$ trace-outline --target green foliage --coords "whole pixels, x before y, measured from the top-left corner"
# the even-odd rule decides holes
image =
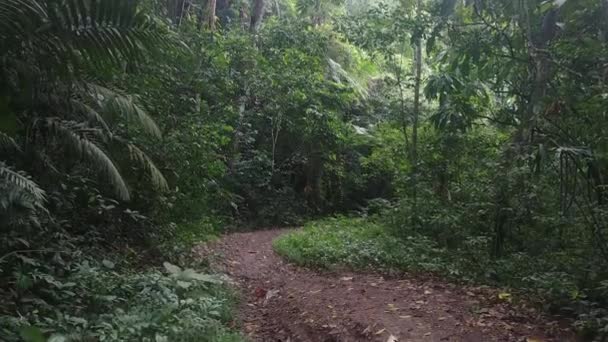
[[[442,250],[438,249],[432,241],[421,236],[415,237],[410,237],[404,241],[396,239],[387,233],[386,229],[380,224],[362,219],[353,219],[338,217],[313,222],[306,224],[303,230],[282,236],[274,241],[274,249],[281,255],[291,261],[301,265],[328,268],[346,266],[357,269],[396,271],[436,271],[441,265],[441,259],[445,254]]]
[[[28,160],[35,158],[59,173],[72,166],[69,162],[84,161],[90,170],[99,174],[114,188],[114,192],[120,199],[130,199],[129,191],[115,159],[111,158],[108,150],[117,145],[127,145],[135,159],[148,170],[154,185],[164,190],[168,187],[162,175],[142,150],[132,145],[119,135],[118,122],[138,121],[149,133],[159,136],[160,132],[155,123],[133,99],[103,86],[87,81],[95,75],[114,70],[123,63],[136,61],[162,41],[160,32],[152,26],[152,22],[137,9],[137,3],[107,0],[91,3],[87,1],[55,2],[28,0],[11,0],[0,5],[0,13],[11,20],[2,21],[0,34],[3,38],[0,96],[8,103],[2,113],[19,124],[13,125],[12,136],[3,133],[4,139],[23,152],[13,153],[3,152],[2,157],[9,165],[31,171],[36,168]],[[2,177],[3,186],[22,187],[15,177]],[[56,161],[56,166],[50,163],[51,159]],[[67,155],[67,159],[59,160]]]
[[[225,328],[224,324],[230,320],[231,295],[219,285],[222,281],[217,278],[190,270],[184,270],[165,262],[165,274],[158,271],[135,272],[131,270],[127,272],[117,270],[115,264],[107,260],[100,262],[85,260],[70,266],[69,274],[63,275],[46,273],[41,259],[17,255],[24,263],[37,270],[23,275],[18,279],[20,292],[18,300],[22,302],[19,316],[0,315],[0,330],[5,341],[20,341],[19,335],[27,341],[47,341],[41,336],[64,341],[100,340],[109,341],[137,340],[146,341],[242,341],[241,337]],[[45,290],[35,295],[35,288],[45,284]]]

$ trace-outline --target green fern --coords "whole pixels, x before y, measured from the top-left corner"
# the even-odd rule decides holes
[[[20,146],[16,143],[14,139],[6,134],[0,131],[0,151],[13,152],[21,152],[21,150]]]
[[[32,180],[26,176],[21,173],[14,171],[4,163],[5,162],[0,161],[0,177],[1,183],[7,188],[11,188],[20,190],[25,192],[30,195],[34,199],[33,203],[37,205],[42,205],[46,201],[45,192]]]

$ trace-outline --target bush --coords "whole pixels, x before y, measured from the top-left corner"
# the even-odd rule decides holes
[[[303,230],[282,236],[274,242],[274,247],[277,252],[291,261],[301,265],[328,268],[346,266],[357,269],[369,269],[389,271],[435,271],[442,265],[440,261],[445,251],[437,248],[435,244],[423,236],[411,236],[404,240],[396,239],[388,233],[384,226],[374,222],[358,218],[356,219],[337,217],[308,223]]]
[[[21,341],[20,337],[29,342],[45,341],[44,336],[50,337],[54,341],[216,341],[242,341],[241,337],[224,326],[230,319],[231,296],[221,285],[222,281],[215,277],[165,263],[166,272],[153,271],[139,272],[117,272],[112,262],[105,260],[101,263],[85,261],[77,265],[73,273],[63,278],[35,272],[30,286],[44,286],[43,296],[28,296],[27,301],[36,305],[28,306],[22,305],[18,316],[4,313],[0,317],[0,333],[6,341]]]

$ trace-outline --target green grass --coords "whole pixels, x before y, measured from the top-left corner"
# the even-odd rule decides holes
[[[294,232],[280,237],[274,241],[274,248],[277,252],[288,260],[300,265],[330,269],[344,266],[356,269],[369,269],[389,271],[439,271],[446,252],[435,247],[434,243],[428,239],[421,236],[404,239],[397,239],[390,235],[383,226],[375,222],[362,219],[331,218],[309,223],[300,231]]]

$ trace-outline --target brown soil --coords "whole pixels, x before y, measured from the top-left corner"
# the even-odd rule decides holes
[[[485,287],[465,287],[432,278],[387,279],[379,275],[344,272],[317,272],[288,264],[272,251],[272,240],[288,230],[269,230],[228,235],[211,246],[200,246],[197,250],[198,254],[219,256],[211,259],[214,268],[229,275],[233,279],[243,295],[236,322],[246,336],[255,341],[310,341],[314,342],[335,341],[508,341],[574,341],[571,334],[557,324],[539,315],[532,309],[521,304],[516,307],[498,296],[500,291]]]

